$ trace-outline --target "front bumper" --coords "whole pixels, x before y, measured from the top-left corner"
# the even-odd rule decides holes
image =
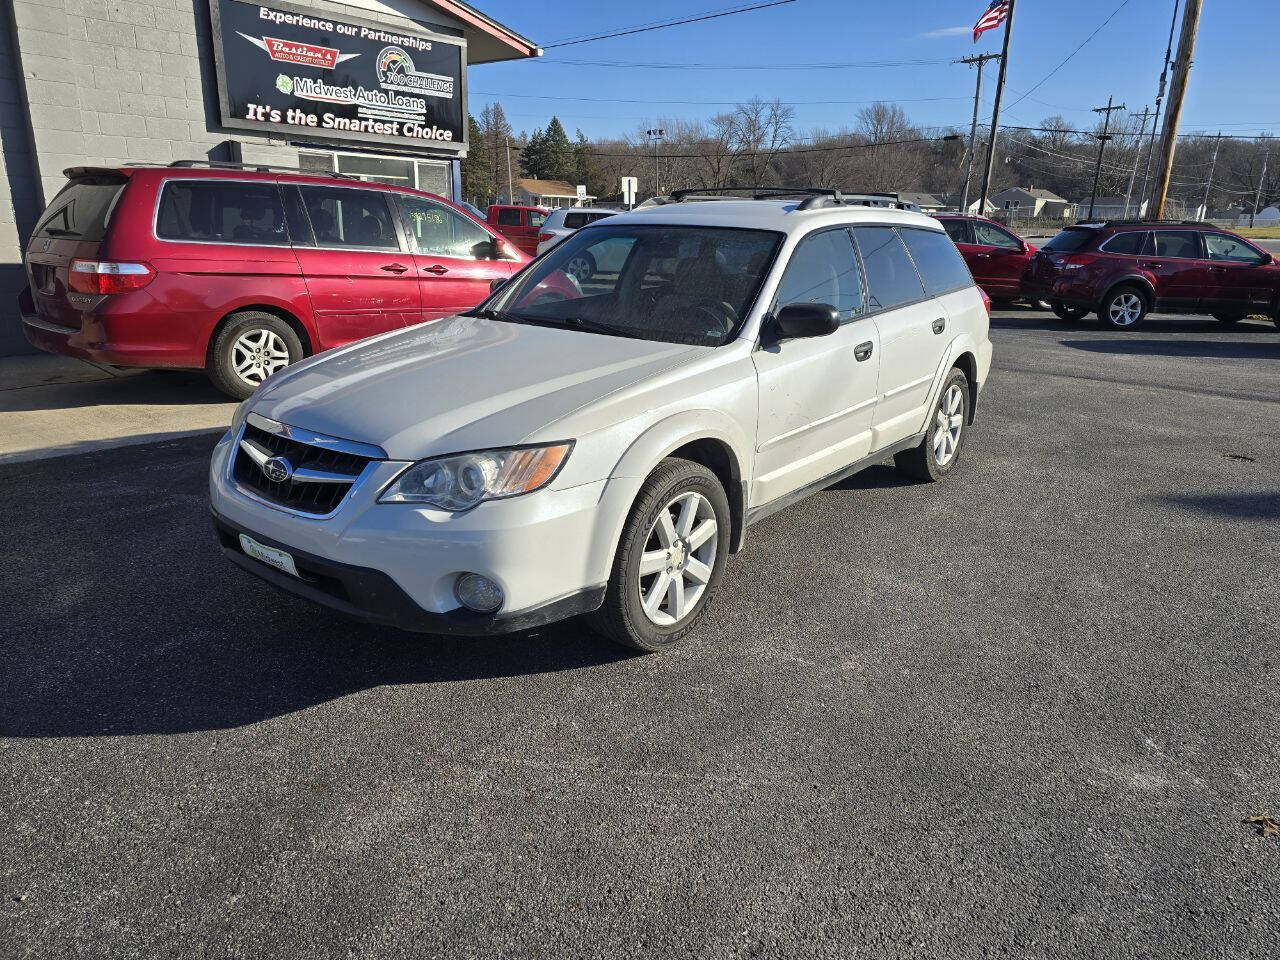
[[[604,480],[565,489],[545,489],[523,497],[487,502],[467,513],[452,514],[422,505],[377,503],[378,494],[408,463],[374,460],[337,509],[327,516],[305,515],[267,502],[236,484],[229,474],[239,434],[233,429],[215,447],[210,476],[211,505],[224,549],[235,563],[283,589],[363,619],[423,632],[482,634],[519,630],[594,609],[602,602],[614,547],[612,518],[626,516],[622,490],[614,491]],[[453,592],[457,577],[466,572],[480,573],[500,584],[506,601],[495,615],[478,615],[462,609]],[[238,539],[240,533],[293,555],[303,579],[280,572],[243,554]]]

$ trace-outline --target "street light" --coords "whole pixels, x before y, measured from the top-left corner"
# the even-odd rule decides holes
[[[660,128],[646,130],[646,135],[654,145],[654,165],[655,177],[654,196],[660,195],[659,182],[659,168],[658,145],[665,137],[665,130]]]

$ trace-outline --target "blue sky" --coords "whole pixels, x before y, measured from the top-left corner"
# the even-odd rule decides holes
[[[782,65],[955,59],[977,52],[999,52],[1001,30],[989,31],[975,46],[970,31],[986,0],[800,0],[783,6],[653,32],[548,50],[540,61],[478,66],[470,75],[471,108],[477,113],[485,101],[501,100],[516,131],[543,126],[555,112],[571,133],[579,127],[592,137],[622,134],[665,117],[706,118],[734,103],[757,95],[795,103],[799,131],[851,125],[861,101],[896,100],[919,124],[967,126],[972,107],[973,69],[947,63],[843,69],[788,69]],[[1089,108],[1105,104],[1109,93],[1135,111],[1153,102],[1173,9],[1173,0],[1130,0],[1072,60],[1020,103],[1017,97],[1037,83],[1120,5],[1120,0],[1019,0],[1005,101],[1008,122],[1030,124],[1056,112],[1082,127],[1097,119]],[[1280,23],[1280,0],[1208,0],[1202,21],[1182,130],[1222,129],[1224,133],[1280,132],[1280,85],[1271,53]],[[640,5],[592,0],[476,0],[481,9],[540,44],[743,5],[729,0],[654,0]],[[640,69],[559,62],[564,60],[759,66],[769,69]],[[984,112],[988,115],[996,63],[984,75]]]

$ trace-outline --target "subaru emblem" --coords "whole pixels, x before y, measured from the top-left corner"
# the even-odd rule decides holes
[[[261,463],[261,469],[266,478],[275,483],[282,483],[287,481],[293,476],[293,468],[289,461],[282,457],[273,457]]]

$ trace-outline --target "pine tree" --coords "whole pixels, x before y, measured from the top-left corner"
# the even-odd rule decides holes
[[[513,132],[500,103],[494,103],[485,105],[481,115],[481,127],[488,150],[495,196],[505,196],[508,180],[508,174],[506,162],[508,141],[512,138]]]
[[[574,149],[558,117],[553,116],[541,138],[542,153],[541,166],[544,178],[574,183],[578,182],[578,164]]]
[[[463,196],[483,208],[493,201],[495,196],[493,166],[488,143],[481,126],[474,116],[468,116],[468,156],[461,161],[462,189]]]
[[[546,170],[546,145],[544,135],[539,131],[535,131],[520,151],[520,168],[524,176],[539,179],[544,179],[548,177]]]

